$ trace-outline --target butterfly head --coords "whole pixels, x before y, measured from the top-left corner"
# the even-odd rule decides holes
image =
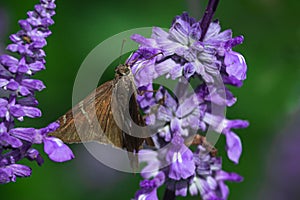
[[[130,66],[126,64],[122,64],[118,66],[115,70],[116,76],[126,76],[130,74],[131,72]]]

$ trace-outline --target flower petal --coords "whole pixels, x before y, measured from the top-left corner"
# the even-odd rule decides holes
[[[64,162],[70,160],[74,158],[74,156],[70,148],[61,141],[60,139],[52,137],[47,137],[43,139],[44,143],[44,149],[45,153],[47,153],[50,159],[56,162]]]
[[[225,53],[224,64],[225,62],[226,67],[226,71],[230,77],[234,77],[238,80],[245,80],[246,78],[247,66],[244,57],[240,54],[236,52],[232,51]]]
[[[237,164],[238,164],[240,156],[241,156],[242,150],[242,144],[240,139],[236,134],[231,131],[230,131],[226,133],[226,144],[227,152],[229,159]]]

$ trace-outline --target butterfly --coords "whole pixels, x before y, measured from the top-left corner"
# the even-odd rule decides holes
[[[134,76],[132,72],[129,64],[121,64],[115,68],[115,75],[114,79],[104,83],[97,88],[89,95],[81,101],[65,114],[58,119],[60,126],[56,131],[49,134],[51,136],[57,137],[66,143],[79,143],[95,141],[104,144],[109,144],[117,148],[125,149],[129,152],[128,155],[132,165],[137,165],[137,158],[136,154],[146,140],[147,145],[155,146],[151,138],[146,136],[149,133],[140,133],[142,137],[137,137],[131,133],[132,125],[135,124],[141,127],[145,127],[145,121],[140,111],[139,106],[136,100],[137,95],[137,91],[134,80]],[[130,116],[125,116],[128,112]]]

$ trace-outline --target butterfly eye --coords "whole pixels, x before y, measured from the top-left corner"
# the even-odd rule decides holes
[[[123,75],[127,75],[130,74],[130,70],[129,67],[128,67],[124,68],[124,70]]]

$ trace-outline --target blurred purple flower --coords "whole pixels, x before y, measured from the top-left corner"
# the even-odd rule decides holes
[[[44,143],[44,151],[48,154],[50,159],[57,162],[63,162],[72,159],[74,156],[71,150],[59,139],[47,136],[49,132],[55,131],[60,126],[56,123],[52,123],[46,127],[41,129],[29,128],[15,128],[15,120],[23,121],[25,117],[36,118],[42,115],[40,110],[36,107],[38,103],[34,96],[35,92],[43,90],[45,87],[42,81],[30,78],[38,71],[45,69],[45,53],[42,48],[47,45],[46,39],[52,32],[47,28],[55,22],[51,19],[55,12],[55,5],[54,0],[42,0],[35,6],[35,10],[27,12],[28,18],[24,20],[20,20],[19,23],[21,30],[16,33],[11,35],[10,39],[13,43],[7,46],[8,51],[19,54],[19,58],[6,54],[0,55],[0,63],[4,66],[0,71],[0,90],[4,91],[0,99],[0,116],[1,120],[0,127],[0,183],[7,183],[12,181],[16,181],[16,177],[23,177],[30,176],[31,172],[31,168],[16,163],[24,158],[26,158],[32,161],[35,160],[40,166],[44,161],[36,149],[30,148],[34,144],[39,144]]]
[[[2,7],[4,6],[0,5],[0,31],[1,29],[0,34],[0,41],[1,39],[0,46],[0,53],[4,52],[3,51],[3,45],[2,40],[6,34],[7,34],[9,21],[8,16],[6,10]]]
[[[257,199],[270,199],[274,200],[289,199],[293,200],[300,199],[300,193],[299,189],[300,179],[300,159],[297,155],[300,150],[299,140],[300,141],[299,127],[300,117],[300,111],[299,106],[288,116],[286,118],[281,125],[284,124],[283,127],[275,137],[271,140],[269,145],[270,149],[265,151],[265,167],[258,195]]]

